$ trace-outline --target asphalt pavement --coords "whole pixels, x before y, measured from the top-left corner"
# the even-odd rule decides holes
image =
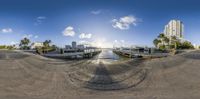
[[[0,99],[199,99],[200,97],[200,51],[194,51],[181,54],[164,58],[144,60],[145,59],[133,59],[129,60],[117,61],[108,64],[109,61],[104,61],[111,57],[115,60],[119,60],[115,56],[114,59],[110,53],[109,57],[99,56],[101,58],[97,58],[78,60],[64,60],[45,58],[37,55],[29,54],[21,52],[9,51],[0,51]]]

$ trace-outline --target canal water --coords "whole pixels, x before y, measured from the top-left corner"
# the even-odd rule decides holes
[[[126,59],[126,58],[120,56],[114,53],[113,53],[112,49],[102,49],[102,52],[98,55],[95,57],[95,59],[97,63],[102,62],[107,64],[115,62]]]

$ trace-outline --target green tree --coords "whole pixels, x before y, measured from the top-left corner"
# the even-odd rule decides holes
[[[177,44],[179,44],[179,40],[175,37],[177,36],[172,36],[171,39],[171,44],[175,50],[176,48],[177,50]]]
[[[58,47],[55,45],[53,45],[51,46],[53,50],[56,50]]]
[[[163,40],[165,43],[169,44],[170,41],[168,37],[164,37]]]
[[[29,49],[29,46],[28,46],[30,42],[30,40],[29,39],[25,37],[25,38],[20,41],[20,45],[21,49]]]
[[[194,47],[191,42],[186,41],[182,43],[180,48],[183,49],[194,49]]]
[[[159,34],[158,38],[164,38],[166,36],[162,33],[160,34]]]
[[[0,49],[6,49],[6,46],[4,45],[0,45]]]
[[[165,50],[166,48],[166,46],[164,45],[162,45],[160,46],[159,47],[160,50]]]
[[[50,46],[51,40],[45,40],[43,43],[44,47],[48,48]]]
[[[47,51],[52,49],[51,48],[50,46],[51,40],[45,40],[43,43],[43,52],[45,53],[49,52]]]
[[[162,33],[161,34],[160,33],[156,39],[155,38],[153,42],[156,48],[157,47],[158,48],[159,47],[158,44],[162,43],[161,44],[160,46],[166,46],[164,45],[167,43],[168,44],[169,43],[169,39]],[[164,47],[164,49],[165,48],[167,47]],[[162,47],[162,48],[163,48],[163,47]]]
[[[162,42],[160,41],[162,40],[154,39],[153,44],[154,42],[155,47],[158,47],[158,44]]]

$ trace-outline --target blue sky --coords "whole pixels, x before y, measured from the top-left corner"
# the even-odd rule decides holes
[[[200,0],[0,0],[0,44],[13,44],[18,43],[21,38],[26,37],[30,38],[32,42],[41,42],[47,39],[51,39],[53,43],[61,47],[74,41],[81,43],[89,43],[93,45],[107,47],[112,47],[113,44],[124,45],[142,45],[153,46],[152,40],[161,32],[163,32],[164,26],[172,19],[177,19],[183,21],[185,28],[184,37],[188,40],[195,44],[200,44],[200,27],[199,29],[200,21]]]

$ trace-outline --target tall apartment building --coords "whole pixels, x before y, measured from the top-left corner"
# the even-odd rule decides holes
[[[74,40],[72,43],[72,47],[74,50],[77,46],[76,42]]]
[[[165,26],[164,33],[164,34],[168,37],[174,36],[180,39],[184,38],[183,37],[184,27],[183,23],[179,20],[172,20]]]

